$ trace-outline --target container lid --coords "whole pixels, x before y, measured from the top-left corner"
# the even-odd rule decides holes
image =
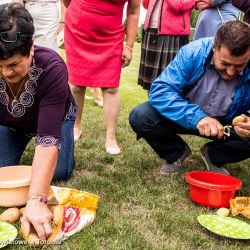
[[[32,166],[20,165],[18,165],[16,166],[1,167],[0,170],[0,188],[11,188],[25,186],[30,185],[31,178],[31,174]]]
[[[202,188],[214,190],[225,191],[233,191],[238,190],[240,189],[242,184],[240,180],[234,177],[218,173],[205,171],[193,171],[186,174],[185,179],[189,184]]]

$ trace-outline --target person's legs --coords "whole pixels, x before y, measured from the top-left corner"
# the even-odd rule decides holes
[[[235,163],[246,159],[250,157],[250,138],[242,137],[238,136],[235,132],[236,131],[232,131],[230,137],[225,139],[217,140],[207,143],[205,147],[206,147],[209,159],[214,165],[219,167],[222,166],[227,163]]]
[[[59,24],[59,9],[56,2],[42,2],[44,1],[31,2],[27,1],[25,4],[25,8],[29,11],[32,16],[34,21],[35,30],[34,37],[36,46],[37,45],[53,49],[57,52],[59,52],[57,45],[57,32]]]
[[[74,154],[74,141],[73,128],[75,120],[75,114],[74,114],[68,118],[64,123],[61,130],[61,147],[58,158],[57,165],[54,175],[53,180],[61,181],[62,180],[66,180],[70,178],[72,174],[75,165]]]
[[[104,116],[106,127],[106,140],[105,144],[106,150],[109,153],[114,154],[118,154],[120,153],[120,149],[117,143],[115,133],[116,133],[116,129],[120,108],[120,98],[118,90],[118,88],[104,88],[103,90],[104,104]]]
[[[23,152],[31,138],[26,136],[22,133],[16,132],[16,131],[4,126],[0,126],[0,141],[2,145],[0,148],[0,167],[5,166],[18,165],[22,156]]]
[[[84,106],[85,95],[86,87],[76,86],[78,85],[69,84],[71,91],[76,100],[77,105],[77,109],[76,118],[74,126],[74,139],[75,141],[79,140],[82,133],[82,128],[81,124],[82,114]]]
[[[103,107],[103,101],[102,92],[101,88],[93,88],[94,95],[94,99],[95,103],[100,107]]]
[[[166,160],[170,164],[175,162],[182,156],[184,151],[186,147],[186,143],[182,139],[177,133],[186,134],[196,134],[196,132],[188,130],[169,120],[165,118],[161,115],[147,102],[138,106],[130,113],[129,120],[131,126],[136,133],[138,138],[144,138],[153,149],[159,156],[161,158]]]

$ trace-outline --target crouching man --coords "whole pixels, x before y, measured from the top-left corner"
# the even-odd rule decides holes
[[[161,168],[161,173],[174,173],[180,171],[183,162],[191,153],[190,148],[178,134],[199,135],[213,140],[203,146],[200,151],[201,156],[205,163],[208,171],[230,174],[222,165],[241,161],[250,157],[250,118],[246,115],[250,107],[250,25],[239,21],[230,21],[220,27],[214,38],[204,38],[191,43],[181,48],[172,62],[153,83],[150,90],[149,101],[138,106],[131,112],[129,119],[130,123],[138,138],[144,138],[147,142],[161,158],[165,159],[166,163]],[[242,114],[243,121],[232,128],[229,137],[224,138],[224,126],[232,123],[233,118]]]

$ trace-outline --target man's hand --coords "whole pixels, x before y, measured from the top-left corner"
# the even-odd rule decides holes
[[[238,122],[236,126],[234,126],[235,131],[239,136],[244,137],[250,137],[250,117],[247,116],[243,114],[241,115],[244,119],[244,122]]]
[[[53,218],[53,214],[51,212],[48,208],[46,204],[36,200],[29,200],[27,203],[23,216],[21,219],[21,223],[23,224],[24,228],[25,234],[29,235],[30,233],[30,225],[31,223],[34,227],[38,235],[39,239],[44,240],[46,240],[52,232],[52,229],[50,223],[51,222]]]
[[[199,121],[197,125],[197,129],[198,129],[200,134],[203,136],[211,137],[215,137],[222,138],[224,134],[224,128],[221,123],[217,120],[213,118],[209,117],[205,117]]]

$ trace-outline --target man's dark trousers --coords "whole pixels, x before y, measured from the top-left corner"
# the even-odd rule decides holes
[[[187,134],[200,136],[199,131],[187,129],[168,119],[159,114],[150,104],[149,102],[145,102],[132,110],[129,117],[129,121],[131,126],[137,135],[137,138],[144,138],[147,142],[154,150],[158,154],[160,158],[165,159],[168,163],[172,163],[182,156],[186,144],[178,134]],[[242,137],[238,136],[233,130],[230,137],[225,139],[221,139],[209,137],[212,141],[206,144],[210,161],[215,165],[219,167],[227,163],[232,163],[241,161],[250,157],[250,138]]]

